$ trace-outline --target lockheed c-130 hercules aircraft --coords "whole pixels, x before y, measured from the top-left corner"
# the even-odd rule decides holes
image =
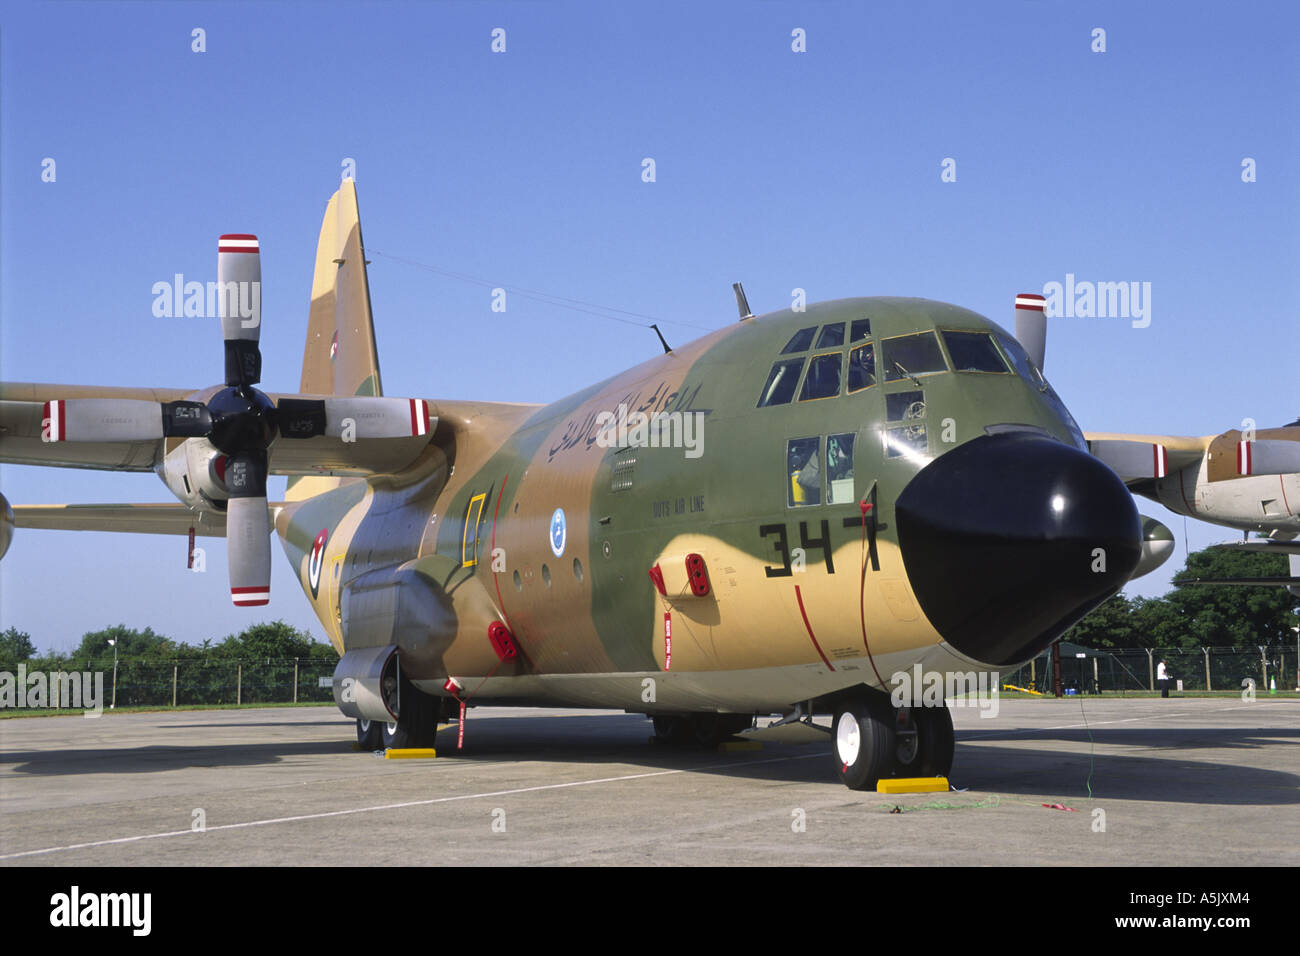
[[[893,706],[891,675],[912,670],[973,677],[1029,660],[1132,577],[1160,563],[1144,546],[1139,516],[1124,483],[1089,450],[1073,419],[1016,337],[972,311],[924,299],[855,297],[754,317],[737,287],[742,319],[547,406],[387,397],[382,392],[354,183],[346,180],[328,204],[320,234],[299,393],[260,392],[259,312],[234,300],[261,276],[256,237],[228,234],[218,244],[226,384],[196,390],[11,384],[0,387],[0,461],[158,473],[180,504],[18,506],[7,519],[4,546],[13,526],[227,536],[232,600],[254,606],[268,600],[272,527],[340,658],[334,696],[366,747],[431,746],[440,719],[471,705],[584,705],[649,714],[660,738],[715,741],[749,726],[755,715],[832,715],[835,771],[850,788],[867,788],[886,775],[946,775],[953,759],[954,729],[946,706]],[[290,476],[283,502],[266,502],[267,474]],[[1024,337],[1043,341],[1031,305]]]

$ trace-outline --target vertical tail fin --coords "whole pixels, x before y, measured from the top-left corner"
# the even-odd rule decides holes
[[[310,394],[355,395],[382,395],[382,390],[355,186],[351,179],[345,179],[327,205],[319,236],[312,290],[309,324],[299,391]]]

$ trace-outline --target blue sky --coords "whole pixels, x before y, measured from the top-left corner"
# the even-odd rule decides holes
[[[1281,424],[1298,416],[1296,304],[1300,299],[1299,187],[1300,15],[1291,3],[1019,3],[565,3],[273,4],[7,3],[0,17],[0,379],[15,381],[200,387],[220,380],[222,356],[216,320],[153,317],[151,286],[176,274],[214,279],[217,235],[253,231],[262,240],[264,388],[290,392],[298,383],[316,234],[345,157],[355,160],[384,388],[393,395],[548,402],[657,354],[653,332],[515,295],[494,314],[488,288],[409,266],[387,256],[655,317],[674,345],[736,318],[730,283],[741,279],[756,313],[787,307],[797,286],[813,301],[856,295],[916,295],[957,303],[1009,325],[1013,295],[1066,279],[1151,282],[1150,327],[1121,318],[1061,318],[1051,325],[1046,372],[1084,429],[1207,435],[1242,423]],[[181,538],[19,531],[0,569],[0,626],[30,631],[40,649],[73,647],[83,632],[120,622],[194,642],[237,631],[254,619],[228,603],[223,541],[209,541],[209,574],[187,574]],[[12,503],[170,500],[153,476],[3,467],[0,488]],[[321,632],[277,546],[269,617]],[[1127,593],[1161,594],[1183,559],[1183,520],[1144,500],[1139,505],[1176,531],[1179,554]],[[1228,530],[1189,521],[1192,549],[1234,536]],[[492,29],[505,29],[506,53],[490,51]],[[206,31],[206,53],[191,52],[193,28]],[[1241,182],[1244,158],[1256,161],[1257,182]],[[793,29],[806,31],[806,53],[791,51]],[[656,182],[642,182],[643,158],[655,159]],[[946,158],[956,160],[956,182],[940,181]],[[55,159],[56,181],[41,181],[44,158]],[[1092,52],[1096,28],[1105,30],[1106,52]]]

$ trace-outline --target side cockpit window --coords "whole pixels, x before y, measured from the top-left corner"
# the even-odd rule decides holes
[[[757,404],[759,408],[776,405],[788,404],[792,400],[805,359],[800,358],[780,361],[776,362],[772,367]]]
[[[820,437],[790,439],[787,443],[786,473],[788,506],[795,507],[818,505],[821,503],[821,470],[819,458]]]
[[[817,342],[817,349],[835,348],[844,345],[844,323],[837,323],[824,326]]]
[[[852,393],[875,385],[876,381],[874,354],[874,344],[869,342],[851,350],[849,354],[848,391]]]
[[[843,356],[841,352],[815,356],[812,360],[800,396],[801,401],[834,397],[840,394],[841,386],[841,368]]]
[[[871,321],[867,318],[802,327],[789,338],[770,370],[757,402],[759,408],[789,404],[794,400],[797,391],[800,402],[839,397],[844,394],[847,379],[847,392],[856,392],[877,384],[876,343],[871,340]],[[786,357],[809,351],[815,349],[821,353],[807,357]],[[943,359],[939,356],[940,370],[944,370]]]
[[[781,355],[792,354],[805,351],[811,347],[818,326],[814,326],[801,329],[795,333],[782,350]]]
[[[827,484],[827,504],[838,504],[854,501],[854,455],[855,433],[850,433],[828,435],[827,440],[826,462]]]

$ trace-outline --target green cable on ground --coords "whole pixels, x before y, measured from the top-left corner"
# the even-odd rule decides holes
[[[1090,742],[1090,768],[1086,783],[1088,799],[1092,800],[1093,796],[1091,786],[1091,778],[1093,774],[1094,763],[1095,744],[1084,711],[1082,694],[1079,699],[1081,714],[1087,730]]]
[[[969,809],[991,807],[998,807],[1001,799],[995,795],[988,799],[968,804],[955,804],[944,801],[938,801],[917,806],[904,807],[898,804],[880,804],[878,808],[892,813],[904,813],[927,809],[944,810]]]

